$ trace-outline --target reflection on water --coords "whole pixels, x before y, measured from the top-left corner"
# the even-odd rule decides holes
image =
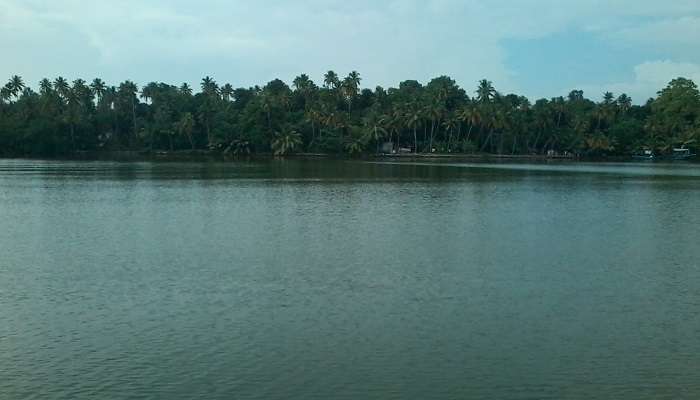
[[[231,163],[121,163],[0,160],[0,347],[0,398],[182,398],[302,399],[603,398],[696,398],[700,396],[700,316],[700,278],[698,237],[700,174],[695,164],[443,164],[342,161],[267,161]]]

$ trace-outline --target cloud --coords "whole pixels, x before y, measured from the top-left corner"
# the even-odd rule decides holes
[[[674,54],[682,57],[700,51],[700,17],[696,16],[681,16],[683,17],[668,19],[663,19],[640,25],[624,28],[616,32],[611,32],[619,38],[635,46],[647,46],[651,45],[662,46],[665,51],[672,51]]]
[[[273,0],[256,3],[238,0],[202,0],[195,2],[183,0],[118,1],[98,0],[87,2],[80,0],[0,0],[0,46],[12,55],[0,64],[0,77],[18,73],[33,83],[45,76],[63,75],[70,78],[99,76],[113,83],[127,78],[143,83],[153,80],[197,82],[201,76],[210,75],[238,86],[260,84],[277,77],[290,81],[295,75],[306,73],[318,81],[329,68],[343,74],[353,70],[361,71],[364,86],[393,85],[404,79],[426,80],[447,73],[469,89],[481,78],[490,78],[502,92],[519,91],[521,76],[516,64],[508,64],[508,55],[502,43],[508,39],[536,39],[567,30],[581,30],[608,38],[610,42],[651,52],[645,59],[671,59],[678,62],[684,49],[694,50],[683,61],[700,62],[699,35],[700,2],[683,0],[662,3],[655,0],[610,0],[567,1],[565,5],[559,0],[391,0],[384,1],[302,0],[295,1]],[[556,53],[541,62],[556,62]],[[605,82],[605,76],[599,76],[593,84]],[[552,79],[542,76],[531,79]]]
[[[696,82],[700,83],[700,64],[690,63],[681,63],[668,60],[663,60],[659,61],[651,61],[645,62],[634,67],[634,79],[627,82],[618,82],[603,84],[583,85],[579,86],[592,98],[599,98],[604,92],[609,91],[617,95],[625,93],[632,97],[636,104],[644,103],[649,98],[655,96],[657,92],[663,88],[673,79],[680,77],[689,78]]]

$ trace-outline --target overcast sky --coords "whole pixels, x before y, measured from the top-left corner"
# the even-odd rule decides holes
[[[393,86],[406,79],[428,80],[443,73],[452,77],[471,94],[478,79],[489,78],[501,92],[516,92],[534,98],[564,95],[574,88],[584,89],[587,96],[598,99],[603,91],[626,92],[637,102],[643,102],[676,76],[686,76],[700,83],[700,0],[369,0],[248,0],[111,0],[0,0],[0,77],[19,74],[34,86],[43,77],[91,78],[100,77],[114,84],[129,78],[140,84],[153,81],[197,83],[205,74],[238,87],[262,84],[277,77],[289,82],[298,74],[307,73],[318,83],[329,68],[343,75],[354,69],[361,73],[363,87]]]

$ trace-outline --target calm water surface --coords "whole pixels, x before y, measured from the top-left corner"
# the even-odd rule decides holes
[[[0,160],[0,399],[446,399],[469,398],[518,399],[700,399],[700,166],[689,164],[409,164],[330,161],[290,161],[223,163],[130,163]]]

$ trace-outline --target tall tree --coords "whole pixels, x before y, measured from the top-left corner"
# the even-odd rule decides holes
[[[338,76],[334,71],[330,70],[324,75],[324,87],[328,89],[338,89],[340,86],[340,81]]]
[[[480,81],[476,92],[478,101],[483,103],[492,101],[497,93],[491,81],[484,79]]]
[[[195,142],[193,137],[194,119],[191,113],[188,112],[184,113],[176,124],[176,129],[179,134],[186,137],[191,145],[191,149],[195,151]]]
[[[359,86],[361,79],[359,75],[356,71],[352,71],[343,81],[341,86],[347,105],[348,114],[351,115],[351,110],[352,104],[354,100],[357,96],[359,91]]]
[[[18,75],[13,75],[10,79],[6,86],[10,94],[17,100],[25,88],[24,80]]]
[[[98,103],[100,100],[104,94],[107,88],[106,84],[99,78],[95,78],[90,85],[90,87],[93,93],[96,96]]]
[[[212,77],[207,76],[201,80],[201,87],[203,100],[199,110],[199,116],[205,128],[207,137],[207,147],[212,147],[213,145],[212,125],[219,98],[219,87]]]
[[[117,94],[120,104],[120,108],[126,112],[131,114],[133,132],[129,137],[130,147],[133,147],[133,143],[136,137],[137,133],[136,106],[138,102],[137,94],[138,92],[138,86],[133,82],[129,80],[120,83]]]

